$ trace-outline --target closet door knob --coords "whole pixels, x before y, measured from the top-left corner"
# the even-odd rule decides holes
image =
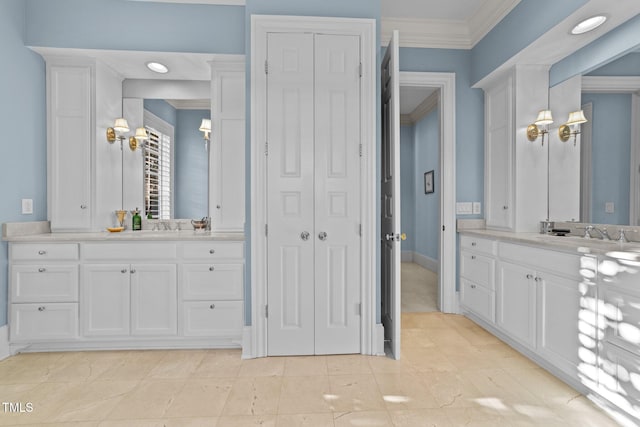
[[[304,241],[307,241],[309,239],[310,235],[310,233],[306,231],[304,231],[300,234],[300,238]]]
[[[327,239],[327,233],[325,232],[320,232],[318,236],[319,240],[324,241]]]
[[[128,270],[126,269],[122,269],[121,272],[122,273],[124,274],[128,272]]]
[[[46,271],[46,268],[40,268],[39,267],[38,272],[42,273]]]
[[[84,210],[85,209],[87,209],[87,206],[85,205],[80,205],[80,208]]]
[[[38,306],[38,311],[43,312],[41,311],[45,311],[46,308],[44,306],[40,306],[39,308]]]
[[[215,309],[215,304],[211,304],[209,308],[211,309]]]
[[[210,249],[209,252],[211,254],[215,254],[215,249]]]
[[[209,269],[209,271],[214,271],[215,270],[214,266],[210,266]]]
[[[40,255],[45,255],[47,252],[44,250],[39,250],[38,253]]]

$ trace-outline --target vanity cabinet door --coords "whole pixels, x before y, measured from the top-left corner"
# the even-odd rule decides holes
[[[130,332],[130,264],[90,264],[82,266],[81,291],[81,316],[84,336],[128,336]]]
[[[536,317],[535,309],[536,305],[536,288],[535,283],[536,271],[519,265],[506,262],[500,262],[497,295],[497,325],[516,340],[530,348],[535,348],[536,342],[536,331],[535,327]]]
[[[131,335],[175,335],[177,331],[177,291],[176,264],[137,264],[131,266],[130,274],[131,280]]]

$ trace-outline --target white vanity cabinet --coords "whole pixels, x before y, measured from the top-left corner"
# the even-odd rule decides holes
[[[10,340],[14,342],[26,342],[71,339],[78,338],[78,244],[33,244],[23,243],[21,244],[11,244],[9,248],[9,274],[10,278],[9,295]]]
[[[183,245],[183,262],[180,268],[180,282],[182,286],[182,332],[184,336],[211,336],[228,337],[238,341],[242,335],[243,322],[244,248],[242,242],[220,242],[194,243],[188,242]]]
[[[482,318],[491,323],[495,322],[495,254],[496,242],[491,240],[466,236],[460,236],[460,303],[464,310],[468,311]]]
[[[529,267],[500,260],[499,266],[497,296],[497,323],[498,327],[522,344],[530,348],[535,348],[536,340],[536,282],[538,278],[535,270]]]

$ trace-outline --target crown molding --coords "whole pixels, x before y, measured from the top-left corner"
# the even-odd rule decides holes
[[[582,76],[582,91],[596,93],[600,92],[607,93],[632,93],[640,91],[640,77],[636,76]]]
[[[411,126],[415,124],[409,114],[401,114],[400,117],[400,125],[403,126]]]
[[[439,98],[439,91],[435,91],[428,97],[409,114],[414,123],[418,122],[438,106]]]
[[[175,108],[181,110],[211,110],[211,101],[208,99],[184,99],[178,100],[166,99],[165,101]]]

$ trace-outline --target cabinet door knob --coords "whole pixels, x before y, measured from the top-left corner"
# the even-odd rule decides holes
[[[209,271],[214,271],[215,270],[214,266],[210,266],[209,269]]]
[[[471,257],[472,260],[475,260],[476,258],[475,254],[474,256],[473,254]]]
[[[540,277],[535,277],[534,281],[535,280],[537,282],[543,281],[542,280],[542,278]]]
[[[135,271],[137,270],[133,269],[131,270],[131,274],[133,274],[137,272]]]
[[[526,277],[528,279],[532,279],[533,277],[533,275],[531,274],[527,274]]]
[[[310,235],[310,233],[306,231],[303,231],[300,235],[301,240],[306,241],[309,239]]]
[[[473,289],[476,289],[476,285],[474,284],[473,283],[470,287]]]
[[[221,209],[221,206],[220,205],[216,205],[217,210],[218,209]]]
[[[83,204],[84,205],[80,205],[80,208],[84,210],[85,209],[87,209],[87,206]]]
[[[42,273],[46,271],[46,268],[40,268],[39,267],[38,272]]]
[[[127,269],[123,269],[122,268],[121,273],[123,273],[123,274],[128,272],[128,270]]]
[[[324,232],[320,232],[318,236],[319,240],[324,241],[327,239],[327,233],[323,231]]]
[[[40,306],[39,308],[38,306],[38,311],[43,312],[41,311],[45,311],[45,306]]]
[[[210,249],[209,252],[211,254],[215,254],[215,249]]]
[[[476,242],[472,242],[471,245],[471,246],[475,246],[474,247],[478,244]]]
[[[44,250],[39,250],[38,253],[40,255],[45,255],[47,252]]]
[[[508,210],[508,206],[504,205],[506,206],[503,206],[503,210]]]
[[[215,304],[211,304],[209,308],[211,309],[215,309]]]

